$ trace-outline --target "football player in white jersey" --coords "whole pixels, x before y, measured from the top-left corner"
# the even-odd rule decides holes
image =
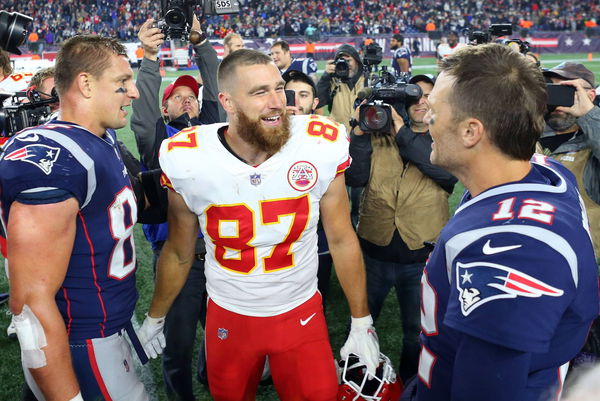
[[[351,333],[340,354],[356,353],[372,372],[378,364],[379,346],[367,305],[364,268],[358,242],[351,224],[343,174],[349,164],[348,141],[343,126],[319,116],[288,117],[285,106],[284,81],[271,58],[255,50],[242,49],[225,58],[219,69],[220,101],[228,115],[229,123],[190,127],[162,143],[160,162],[169,191],[169,235],[158,262],[157,285],[147,318],[148,324],[163,317],[184,282],[193,258],[195,239],[199,226],[207,239],[206,272],[209,299],[206,328],[206,342],[210,392],[215,400],[253,400],[267,355],[275,387],[281,400],[334,400],[338,387],[335,367],[317,284],[317,223],[320,216],[327,235],[337,274],[348,301],[352,318]],[[150,337],[144,346],[160,348],[160,342]]]

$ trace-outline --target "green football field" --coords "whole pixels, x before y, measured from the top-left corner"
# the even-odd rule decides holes
[[[24,382],[20,361],[20,354],[17,340],[7,338],[6,328],[11,320],[7,304],[0,306],[0,401],[20,400],[21,387]],[[394,366],[398,367],[401,338],[398,306],[394,296],[389,296],[381,316],[376,324],[382,351],[392,359]],[[135,231],[136,250],[139,263],[137,274],[139,297],[135,315],[137,321],[141,322],[147,309],[153,290],[152,272],[151,268],[152,254],[138,224]],[[343,343],[349,315],[346,302],[334,275],[327,301],[327,317],[333,350],[336,356]],[[159,360],[154,360],[149,363],[149,367],[140,368],[143,379],[155,400],[166,400]],[[589,62],[587,54],[561,54],[559,55],[542,55],[542,67],[550,68],[563,61],[574,61],[583,63],[600,78],[600,53]],[[431,58],[414,58],[413,74],[436,72],[435,60]],[[119,131],[119,138],[137,155],[137,151],[133,135],[127,127]],[[278,398],[272,386],[266,386],[259,389],[258,400],[277,400]],[[194,380],[195,393],[198,400],[212,400],[205,387]],[[198,71],[167,71],[162,88],[178,76],[187,73],[196,74]],[[458,184],[450,201],[450,207],[453,211],[463,187]],[[0,273],[0,292],[8,292],[8,285],[5,274]],[[320,71],[324,69],[325,61],[318,62]],[[202,333],[199,329],[198,336]],[[390,64],[388,60],[383,62]]]

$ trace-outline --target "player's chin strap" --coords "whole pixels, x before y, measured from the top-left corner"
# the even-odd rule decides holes
[[[149,360],[139,339],[133,326],[131,322],[130,322],[124,327],[138,356],[142,364],[146,364]]]

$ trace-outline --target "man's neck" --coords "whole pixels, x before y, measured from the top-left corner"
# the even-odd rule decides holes
[[[469,164],[464,171],[455,172],[455,176],[461,181],[473,197],[493,187],[522,180],[531,171],[531,165],[529,161],[509,159],[505,156],[491,155],[488,153],[485,158],[480,158],[477,162]]]
[[[567,129],[562,131],[556,131],[556,134],[560,135],[569,134],[574,134],[579,130],[579,126],[576,124],[573,125]]]
[[[412,131],[418,133],[423,133],[427,132],[429,128],[427,124],[423,123],[415,122],[411,120],[410,125],[411,132]]]
[[[257,166],[267,160],[271,155],[259,149],[243,140],[237,133],[240,129],[230,124],[223,136],[230,151],[241,160],[247,164],[253,166]]]

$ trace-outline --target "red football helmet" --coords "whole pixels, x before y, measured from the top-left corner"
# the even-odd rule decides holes
[[[350,354],[348,358],[339,362],[338,372],[340,384],[338,391],[337,401],[398,401],[402,392],[403,386],[401,380],[397,378],[390,361],[388,357],[380,353],[379,358],[380,362],[374,376],[367,372],[365,364],[361,363],[358,357],[354,354]]]

